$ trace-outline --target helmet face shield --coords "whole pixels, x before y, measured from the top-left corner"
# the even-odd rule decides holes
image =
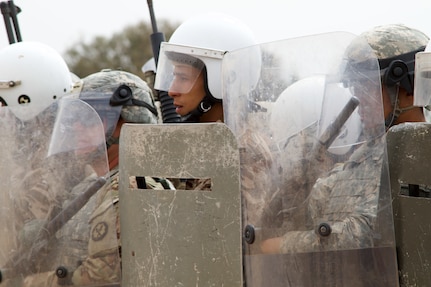
[[[196,81],[199,77],[203,69],[198,69],[193,66],[179,62],[172,62],[172,70],[169,87],[165,90],[175,93],[180,93],[184,94],[190,92],[194,85]]]
[[[416,54],[415,76],[414,93],[414,106],[427,106],[431,104],[431,51],[426,51],[424,52],[420,52]]]
[[[58,103],[58,111],[55,120],[54,127],[49,145],[48,156],[54,155],[60,153],[73,151],[76,155],[80,155],[92,153],[98,150],[105,144],[105,140],[103,132],[103,124],[94,109],[86,103],[78,99],[68,98],[63,98]]]
[[[212,62],[215,58],[220,60],[223,58],[224,52],[215,50],[203,49],[178,45],[174,45],[166,43],[162,43],[157,70],[155,85],[155,90],[168,91],[174,93],[188,93],[190,91],[201,74],[208,61]]]
[[[110,100],[113,94],[93,91],[89,92],[81,92],[80,99],[90,105],[97,113],[101,119],[104,126],[106,141],[112,135],[115,129],[117,123],[120,116],[122,107],[121,105],[117,106],[110,106]]]

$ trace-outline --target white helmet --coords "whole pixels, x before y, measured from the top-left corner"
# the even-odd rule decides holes
[[[55,101],[70,93],[74,86],[71,74],[65,61],[57,51],[50,47],[38,42],[24,42],[12,43],[0,50],[0,100],[3,105],[9,106],[18,118],[24,121],[31,119]]]
[[[162,43],[160,52],[156,78],[155,87],[158,90],[168,91],[172,82],[172,71],[173,67],[172,62],[181,62],[195,67],[199,69],[206,68],[207,74],[207,88],[213,99],[222,100],[222,60],[226,52],[255,45],[257,44],[252,32],[244,23],[233,17],[222,14],[212,13],[198,16],[190,19],[179,26],[172,35],[168,43]],[[256,72],[256,84],[258,79],[259,68]],[[260,53],[257,57],[260,64]],[[187,90],[178,92],[187,92]]]
[[[141,68],[141,70],[144,74],[148,72],[153,72],[155,75],[156,71],[156,66],[154,57],[152,57],[144,63],[144,64]]]
[[[347,88],[336,85],[336,89],[329,87],[325,76],[321,75],[317,75],[302,79],[294,83],[284,90],[277,99],[272,110],[270,121],[270,125],[272,132],[274,141],[284,144],[289,137],[312,125],[316,125],[316,132],[323,132],[352,96]],[[339,135],[334,141],[328,151],[334,154],[341,155],[349,151],[352,145],[356,143],[359,137],[361,130],[361,123],[359,115],[356,110],[346,123]],[[326,101],[330,103],[330,107],[325,105]],[[329,108],[331,112],[324,112]],[[326,89],[332,90],[327,92]]]

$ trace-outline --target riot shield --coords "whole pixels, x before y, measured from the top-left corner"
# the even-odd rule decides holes
[[[55,286],[76,284],[77,271],[86,261],[101,255],[95,252],[96,248],[90,244],[90,239],[95,233],[93,224],[98,209],[104,198],[111,196],[107,188],[110,180],[107,176],[109,171],[103,123],[92,107],[80,100],[64,98],[45,109],[34,118],[24,122],[15,117],[16,109],[0,108],[2,118],[0,135],[2,139],[1,190],[2,205],[0,222],[3,230],[0,248],[0,286]],[[105,229],[100,241],[118,248],[116,229]],[[97,286],[113,284],[119,284],[119,279],[114,281],[110,279],[101,278],[79,282],[78,286]],[[109,271],[120,276],[118,250],[110,263],[118,268]],[[104,210],[114,222],[111,226],[115,225],[115,215],[111,199],[111,204],[106,206]],[[24,109],[32,109],[29,104]]]
[[[349,33],[340,32],[311,36],[263,44],[228,53],[223,64],[225,121],[237,138],[241,152],[241,177],[244,265],[246,286],[398,286],[398,280],[386,152],[385,132],[378,61],[368,44]],[[250,60],[245,64],[244,59],[253,59],[258,54],[262,61]],[[260,80],[255,82],[255,71],[260,71]]]
[[[242,286],[239,173],[239,155],[235,137],[223,123],[209,123],[207,124],[173,124],[167,125],[127,124],[122,128],[120,142],[120,208],[123,280],[123,286]],[[176,188],[151,188],[137,183],[139,178],[147,181],[160,181],[169,179]],[[191,185],[186,183],[192,181],[200,183]]]

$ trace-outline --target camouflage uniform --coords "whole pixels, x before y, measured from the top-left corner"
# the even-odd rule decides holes
[[[55,120],[52,116],[55,112],[56,105],[52,105],[49,109],[41,113],[31,122],[27,122],[23,124],[18,124],[15,131],[16,135],[17,148],[14,153],[14,162],[26,162],[15,169],[12,178],[12,183],[18,192],[14,197],[15,201],[16,217],[15,225],[17,230],[21,230],[24,224],[34,220],[44,220],[49,212],[49,208],[59,205],[56,192],[58,190],[52,185],[61,184],[58,179],[54,181],[50,182],[53,176],[47,173],[54,171],[50,166],[55,164],[45,160],[47,149],[52,132],[53,124]],[[37,137],[37,140],[29,141],[32,137]]]
[[[358,148],[346,162],[335,167],[326,178],[320,178],[313,187],[308,202],[308,209],[311,219],[311,224],[308,231],[290,231],[284,234],[280,252],[285,253],[290,253],[362,248],[373,246],[373,228],[377,216],[377,212],[380,184],[381,168],[383,164],[385,139],[382,137]],[[323,222],[328,223],[332,229],[331,235],[325,238],[318,235],[316,231],[317,225]]]
[[[209,178],[199,178],[175,179],[167,178],[168,182],[172,182],[174,188],[180,190],[204,190],[211,191],[212,186],[211,185],[211,179]]]
[[[336,165],[327,177],[318,179],[313,188],[307,201],[307,208],[306,212],[310,217],[311,222],[307,231],[289,231],[283,237],[281,252],[286,253],[304,252],[371,247],[373,243],[373,228],[376,220],[380,185],[381,168],[383,164],[385,145],[384,136],[362,146],[354,152],[350,158],[342,164]],[[365,39],[369,44],[380,61],[393,58],[416,50],[424,46],[430,39],[420,31],[401,25],[386,25],[377,27],[360,35],[359,39]],[[316,227],[323,222],[328,223],[332,229],[331,236],[323,238],[316,233]],[[365,52],[353,49],[348,51],[350,58],[356,59]],[[352,47],[364,47],[361,45],[352,45]],[[384,70],[387,65],[379,67]],[[384,61],[379,64],[384,65]]]
[[[115,260],[121,252],[120,223],[119,216],[119,204],[118,183],[119,177],[117,165],[110,172],[111,183],[102,194],[99,192],[95,210],[90,219],[91,230],[88,245],[88,256],[74,272],[71,281],[76,286],[87,284],[120,282],[121,270],[120,262]],[[135,75],[126,72],[118,71],[105,70],[98,73],[93,74],[83,79],[84,83],[82,91],[89,92],[112,93],[121,84],[125,84],[131,88],[135,100],[147,103],[150,107],[154,107],[154,103],[151,90],[145,82]],[[157,116],[146,107],[139,105],[124,105],[121,110],[121,116],[126,122],[139,123],[157,123]],[[105,229],[116,230],[117,238],[117,242],[105,241],[100,235],[100,231]],[[145,177],[146,184],[146,188],[157,189],[164,189],[164,185],[150,177]],[[108,144],[118,142],[119,139],[107,138]],[[106,212],[113,206],[114,212]]]
[[[25,277],[24,286],[70,285],[78,286],[120,282],[121,268],[119,259],[121,248],[118,204],[119,200],[118,191],[118,167],[114,167],[108,174],[108,183],[93,196],[87,204],[67,224],[71,227],[60,230],[56,235],[58,241],[53,248],[53,254],[50,258],[57,262],[56,254],[63,254],[61,262],[70,267],[72,272],[65,278],[59,280],[52,269],[58,266],[53,263],[47,264],[44,269],[47,272]],[[151,90],[145,82],[135,75],[121,71],[104,70],[100,72],[90,75],[83,79],[81,95],[92,95],[97,99],[107,96],[107,101],[92,106],[99,114],[103,121],[107,121],[106,134],[107,146],[118,143],[118,139],[111,136],[120,115],[126,122],[137,123],[157,123],[157,112],[154,108],[154,103]],[[120,85],[125,85],[131,89],[131,98],[117,107],[118,114],[112,112],[116,107],[110,106],[109,100]],[[147,188],[163,189],[162,185],[151,178],[147,178]],[[33,201],[27,206],[44,206]],[[79,183],[85,176],[75,178],[75,184]],[[116,231],[116,236],[114,240],[108,235],[112,235],[112,230]],[[29,179],[34,179],[34,175],[39,175],[35,172],[29,175]],[[47,194],[49,188],[39,194]],[[44,197],[39,197],[35,200],[41,200],[45,201]],[[38,191],[31,194],[39,195]],[[79,96],[83,100],[89,99]],[[40,186],[38,183],[33,189]],[[95,102],[87,102],[91,105]],[[29,201],[34,199],[29,197]]]
[[[390,222],[387,208],[380,206],[382,202],[389,203],[385,178],[386,174],[385,165],[385,137],[383,136],[361,145],[343,164],[338,164],[329,172],[328,176],[319,178],[314,185],[309,197],[305,201],[306,207],[302,212],[303,218],[308,217],[304,228],[291,229],[281,236],[280,252],[285,254],[291,261],[282,262],[285,266],[300,265],[303,257],[303,266],[315,274],[325,286],[398,286],[396,275],[392,277],[394,282],[383,282],[383,276],[376,278],[377,273],[395,275],[396,261],[393,251],[383,250],[380,239],[391,238],[392,234],[385,236],[384,231],[381,226]],[[413,86],[412,60],[414,64],[414,52],[424,47],[430,38],[420,31],[400,25],[386,25],[377,27],[362,34],[357,40],[365,40],[371,47],[378,59],[382,84],[386,86],[395,114],[402,111],[398,105],[397,99],[399,86],[407,91]],[[408,75],[398,82],[388,80],[388,71],[392,62],[401,58],[408,66]],[[353,50],[348,50],[349,58],[361,63],[361,55],[366,56],[363,60],[370,58],[366,51],[360,51],[361,44],[356,51],[352,44]],[[321,223],[327,223],[331,228],[331,233],[327,236],[318,235],[317,228]],[[305,271],[303,276],[299,275],[302,286],[315,286],[316,282],[311,280]],[[391,119],[389,126],[395,122],[390,115],[386,120]],[[296,274],[292,273],[288,278],[295,278]],[[379,124],[380,118],[376,118],[375,123]],[[282,272],[290,272],[283,268]]]
[[[111,170],[109,175],[110,181],[104,188],[97,193],[96,207],[90,218],[89,222],[91,227],[88,245],[88,256],[74,272],[71,280],[74,286],[80,286],[88,284],[120,282],[121,275],[120,262],[118,258],[121,249],[120,238],[120,227],[118,213],[118,168]],[[106,237],[108,230],[116,230],[117,238],[118,242]]]
[[[66,248],[69,252],[67,260],[75,258],[80,254],[82,262],[73,272],[71,276],[63,279],[58,279],[54,271],[50,271],[25,278],[23,286],[35,287],[36,286],[80,286],[120,282],[121,278],[121,261],[117,260],[121,253],[121,244],[120,233],[118,181],[119,178],[118,167],[110,171],[109,176],[110,180],[84,208],[87,215],[85,218],[89,218],[90,229],[86,230],[82,230],[73,229],[72,234],[68,234],[70,240],[64,240],[67,245],[61,244],[62,248]],[[163,185],[151,178],[147,177],[146,180],[148,189],[164,189]],[[78,250],[73,251],[74,243],[73,237],[79,236],[79,241],[84,243],[87,246],[82,250],[86,253],[84,254]],[[116,241],[106,235],[108,230],[116,230]],[[79,211],[82,215],[83,210]],[[87,227],[86,223],[83,227]]]
[[[95,226],[98,228],[102,224],[107,227],[106,230],[115,230],[115,222],[111,222],[114,214],[111,199],[111,194],[118,190],[118,184],[115,180],[115,173],[109,176],[113,179],[99,190],[79,212],[68,221],[64,227],[56,233],[55,240],[55,244],[50,244],[50,253],[46,255],[50,262],[45,262],[46,266],[40,271],[46,271],[38,274],[26,277],[23,282],[23,286],[35,287],[40,286],[57,286],[72,285],[70,276],[60,280],[52,270],[60,265],[63,266],[77,268],[84,259],[83,265],[92,264],[92,270],[98,270],[87,277],[92,280],[81,280],[78,286],[83,286],[86,284],[98,282],[119,282],[120,274],[120,270],[118,257],[117,242],[112,240],[107,233],[100,232],[98,239],[93,235]],[[98,241],[98,245],[109,251],[101,254],[98,249],[89,244],[87,244],[95,239]],[[77,196],[83,191],[79,184],[70,193],[70,197]],[[79,272],[75,271],[70,273],[73,279],[84,272],[81,272],[82,267],[78,267]],[[87,179],[92,178],[98,178],[92,173]],[[82,187],[86,188],[88,183],[85,183]],[[92,168],[89,168],[88,171],[93,172]],[[67,205],[67,199],[63,205]],[[60,254],[62,258],[57,258]]]
[[[63,203],[71,197],[69,187],[72,187],[84,178],[82,166],[75,161],[67,161],[67,172],[63,171],[65,164],[61,155],[46,158],[48,145],[52,131],[54,119],[50,117],[55,114],[56,105],[52,105],[49,109],[44,111],[30,122],[18,124],[15,131],[16,135],[16,150],[11,150],[13,167],[9,162],[7,174],[11,174],[7,190],[11,190],[10,196],[13,202],[10,209],[14,210],[13,219],[14,231],[15,243],[15,252],[19,253],[36,244],[35,239],[43,225],[50,221],[62,209]],[[60,249],[59,241],[60,231],[56,237],[52,237],[50,243],[50,249],[32,260],[32,270],[39,273],[55,268],[56,263],[49,259],[49,253]],[[68,245],[67,248],[76,250],[75,263],[85,257],[85,251],[80,250],[87,245],[78,245],[76,246]],[[75,237],[86,233],[76,232]],[[7,258],[14,258],[12,252]],[[33,139],[37,139],[29,142],[28,139]],[[75,243],[80,242],[78,239]]]
[[[239,140],[241,145],[245,148],[240,148],[240,162],[241,190],[243,209],[246,214],[244,214],[244,218],[249,222],[255,224],[262,214],[263,204],[266,190],[272,190],[273,188],[272,178],[266,176],[274,166],[274,160],[272,156],[269,144],[269,140],[263,135],[251,130],[246,130],[245,132]]]
[[[409,184],[401,182],[400,185],[400,195],[408,196],[419,197],[431,198],[431,186],[424,185],[422,184],[418,185],[414,184]]]
[[[73,274],[72,281],[73,285],[78,286],[88,284],[120,282],[121,271],[120,262],[116,259],[121,252],[120,223],[119,216],[119,196],[118,189],[119,171],[117,165],[110,173],[111,182],[103,191],[98,193],[97,206],[90,219],[91,231],[88,246],[88,256]],[[103,239],[103,233],[100,232],[101,226],[105,226],[106,230],[116,230],[117,238],[117,242]],[[150,177],[146,177],[146,189],[165,189],[165,187],[159,182]],[[110,212],[112,204],[114,212]]]
[[[304,159],[308,158],[318,138],[316,138],[318,125],[314,123],[290,137],[278,147],[279,150],[272,160],[274,163],[273,181],[281,183],[277,186],[273,182],[272,185],[266,184],[266,187],[272,187],[260,190],[271,190],[266,196],[265,201],[267,205],[263,208],[264,212],[261,221],[261,226],[268,228],[278,228],[282,226],[284,230],[294,230],[304,226],[305,222],[304,214],[297,211],[296,207],[302,206],[309,194],[311,187],[306,184],[310,181],[308,177],[314,166],[304,165]],[[348,157],[349,152],[343,155],[335,155],[328,152],[319,156],[319,161],[317,167],[317,172],[322,176],[326,176],[326,173],[338,162],[343,161]],[[296,188],[293,188],[290,179],[294,179]]]
[[[49,141],[52,134],[52,121],[44,121],[48,119],[43,113],[33,121],[21,125],[19,131],[18,138],[23,137],[34,138],[29,133],[38,135],[37,141],[28,142],[23,140],[18,141],[17,149],[13,153],[13,162],[25,163],[13,168],[9,189],[13,190],[12,196],[15,210],[13,224],[17,233],[16,254],[7,257],[12,259],[21,254],[26,255],[30,249],[41,244],[36,239],[40,234],[41,228],[50,221],[72,200],[83,191],[72,188],[83,180],[85,176],[94,172],[92,168],[83,169],[86,159],[74,157],[74,151],[52,155],[47,158]],[[43,249],[38,253],[32,254],[31,261],[31,268],[23,267],[30,270],[34,275],[27,276],[23,279],[22,286],[48,286],[50,277],[45,273],[58,267],[59,263],[69,266],[75,266],[85,258],[89,232],[87,220],[94,208],[90,200],[78,213],[65,223],[63,227],[56,232],[55,236],[50,236],[47,250]],[[57,115],[57,109],[43,112],[52,115]],[[67,258],[62,257],[57,254],[70,254]],[[17,272],[21,272],[21,267],[17,267]],[[39,118],[43,115],[43,120]]]

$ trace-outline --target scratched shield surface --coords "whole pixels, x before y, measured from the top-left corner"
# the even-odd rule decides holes
[[[185,124],[151,125],[128,124],[123,127],[120,142],[120,212],[122,251],[123,285],[128,286],[242,286],[240,185],[239,180],[239,153],[235,137],[223,123],[209,123],[207,124]],[[133,180],[137,178],[168,179],[174,184],[186,180],[205,180],[205,186],[197,185],[192,189],[182,187],[162,190],[139,188]]]
[[[1,107],[0,112],[2,119],[0,126],[2,165],[1,163],[0,222],[2,234],[0,241],[0,286],[56,286],[68,284],[77,274],[82,262],[103,255],[90,241],[94,234],[93,224],[103,217],[98,214],[111,214],[115,217],[112,203],[105,206],[103,212],[97,213],[99,197],[108,194],[101,186],[109,180],[104,177],[108,172],[109,168],[106,155],[104,128],[100,117],[89,105],[77,99],[63,99],[46,108],[31,120],[27,121],[20,120],[19,115],[31,113],[34,109],[32,105],[15,108]],[[119,267],[109,271],[109,278],[90,282],[79,283],[79,286],[99,286],[100,282],[117,284],[120,276],[118,252],[114,251],[111,260],[112,266]],[[111,228],[99,234],[98,243],[113,246],[116,251],[118,244],[115,229]],[[112,280],[113,274],[118,276]]]
[[[223,58],[223,102],[225,123],[237,137],[241,153],[241,191],[243,200],[244,262],[244,274],[247,287],[326,286],[397,286],[396,254],[385,146],[385,130],[382,104],[380,70],[375,54],[365,40],[346,32],[332,32],[276,41],[231,51]]]

